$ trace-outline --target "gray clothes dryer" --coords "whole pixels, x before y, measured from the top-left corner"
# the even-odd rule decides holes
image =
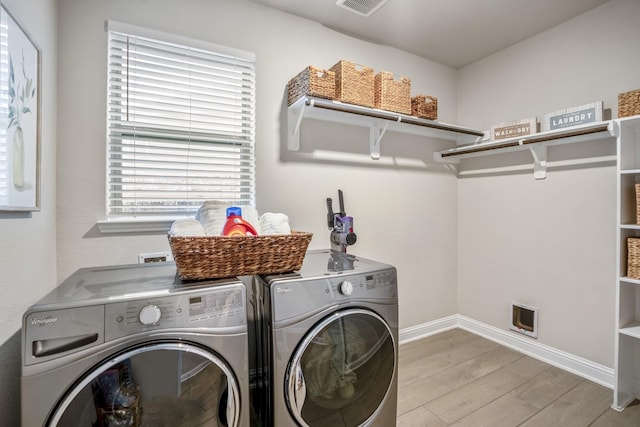
[[[82,268],[27,311],[23,319],[22,344],[21,414],[23,426],[98,426],[188,426],[249,427],[248,344],[245,285],[236,279],[182,283],[177,277],[174,263]]]
[[[307,252],[302,268],[296,273],[255,277],[249,292],[250,306],[255,308],[258,341],[254,361],[257,381],[252,405],[263,426],[287,427],[292,426],[352,427],[359,426],[391,427],[396,426],[398,338],[398,307],[396,270],[393,266],[330,250]]]

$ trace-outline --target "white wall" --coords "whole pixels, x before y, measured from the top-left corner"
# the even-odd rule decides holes
[[[55,221],[56,181],[56,58],[57,54],[56,15],[56,0],[4,0],[6,7],[31,36],[42,52],[42,101],[41,110],[42,124],[40,169],[41,173],[41,196],[40,211],[31,213],[0,213],[0,234],[2,241],[0,248],[0,287],[2,294],[0,301],[0,357],[0,426],[19,426],[20,331],[22,315],[27,308],[56,284],[56,255],[55,248],[56,225]]]
[[[614,139],[553,148],[549,152],[549,162],[577,158],[593,157],[603,162],[570,168],[551,169],[545,181],[534,181],[531,172],[487,173],[487,168],[532,164],[529,154],[501,155],[463,161],[464,174],[459,181],[458,278],[458,310],[461,314],[500,328],[508,329],[508,304],[511,300],[540,308],[539,342],[613,368],[615,304],[615,163],[605,160],[615,153]],[[640,57],[638,53],[640,2],[633,0],[613,0],[568,22],[460,70],[458,74],[458,121],[466,125],[488,129],[493,124],[542,114],[563,108],[600,100],[617,117],[617,94],[640,87]]]
[[[401,327],[424,323],[456,312],[456,177],[431,161],[434,148],[444,148],[443,142],[425,143],[424,139],[388,133],[382,143],[382,158],[378,163],[368,158],[368,132],[358,129],[304,122],[301,153],[288,152],[284,147],[285,105],[284,97],[287,81],[307,65],[329,67],[342,58],[412,77],[414,93],[426,93],[440,97],[440,117],[445,121],[456,122],[456,84],[454,70],[400,51],[348,37],[311,22],[288,15],[242,0],[173,1],[163,0],[59,0],[60,44],[58,187],[58,282],[80,267],[135,262],[139,252],[169,250],[165,234],[123,236],[101,235],[94,224],[105,216],[105,152],[106,58],[107,40],[104,26],[105,20],[111,19],[255,52],[257,56],[256,154],[257,158],[257,207],[260,212],[277,211],[288,213],[295,229],[314,232],[311,248],[329,247],[326,223],[326,197],[337,199],[337,189],[343,189],[347,212],[354,217],[359,240],[351,252],[397,265],[400,281]]]

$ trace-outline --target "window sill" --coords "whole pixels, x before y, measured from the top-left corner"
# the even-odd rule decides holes
[[[100,232],[104,234],[141,233],[161,233],[161,232],[165,233],[169,231],[173,222],[179,218],[171,217],[145,218],[121,218],[97,221],[97,225]]]

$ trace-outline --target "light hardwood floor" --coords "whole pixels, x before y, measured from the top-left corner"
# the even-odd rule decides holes
[[[461,329],[454,329],[400,346],[399,359],[398,427],[438,427],[449,426],[496,427],[500,426],[581,427],[587,426],[600,427],[640,427],[640,403],[632,405],[620,413],[610,408],[613,396],[612,390],[599,385]]]

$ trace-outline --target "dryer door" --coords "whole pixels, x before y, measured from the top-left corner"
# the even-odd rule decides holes
[[[155,426],[205,426],[226,427],[237,426],[239,421],[240,393],[237,382],[229,366],[215,354],[194,344],[182,342],[161,342],[157,341],[134,347],[96,366],[68,391],[54,410],[47,425],[52,426],[120,427]]]
[[[361,309],[350,309],[336,312],[319,323],[306,335],[293,357],[287,371],[285,392],[288,405],[293,417],[303,426],[325,426],[335,424],[333,421],[341,418],[345,425],[359,426],[371,418],[383,401],[393,383],[396,360],[396,348],[391,330],[383,319],[374,312]]]

